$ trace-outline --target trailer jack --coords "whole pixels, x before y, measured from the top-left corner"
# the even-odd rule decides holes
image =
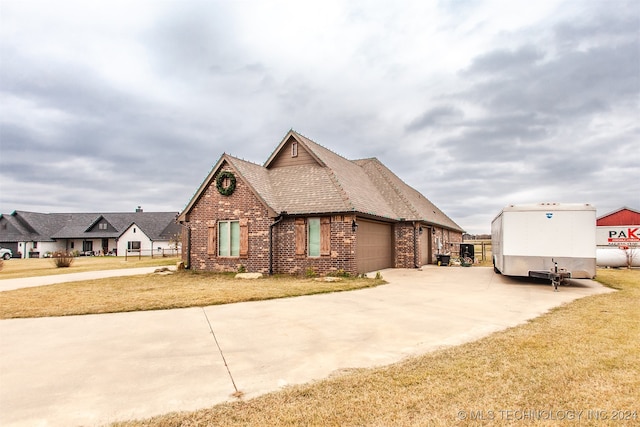
[[[550,280],[553,287],[557,293],[559,285],[565,284],[566,279],[571,278],[571,273],[563,268],[558,269],[558,264],[553,259],[554,267],[548,271],[529,271],[529,277],[539,278],[544,279]]]

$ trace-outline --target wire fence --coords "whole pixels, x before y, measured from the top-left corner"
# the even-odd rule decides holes
[[[182,253],[180,248],[159,248],[157,249],[129,249],[124,253],[125,260],[129,258],[136,258],[140,259],[143,257],[159,258],[172,257],[180,257]]]

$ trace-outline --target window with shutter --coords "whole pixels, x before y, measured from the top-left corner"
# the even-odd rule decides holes
[[[305,222],[304,218],[295,218],[295,250],[297,256],[304,256],[306,248],[306,238],[305,240],[306,233]]]
[[[324,217],[320,219],[320,255],[327,256],[325,255],[330,255],[331,247],[331,228],[330,217]]]
[[[308,257],[320,257],[320,218],[308,218],[307,223],[308,234],[307,238],[308,242]]]
[[[218,224],[218,256],[223,257],[238,257],[240,253],[240,226],[239,221],[220,221]]]
[[[239,221],[240,233],[239,239],[240,241],[240,246],[239,253],[240,257],[248,257],[248,219],[244,218]]]
[[[215,255],[216,247],[216,230],[215,226],[209,226],[208,229],[207,249],[207,253],[210,255]]]

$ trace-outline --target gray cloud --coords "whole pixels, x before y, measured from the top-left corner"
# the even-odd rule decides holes
[[[638,201],[638,181],[628,177],[640,175],[637,157],[640,80],[639,19],[635,2],[618,2],[614,8],[606,2],[530,4],[531,13],[491,9],[492,2],[441,2],[436,6],[421,2],[393,6],[378,1],[356,6],[349,2],[284,4],[201,2],[72,3],[3,2],[0,27],[0,211],[123,211],[142,205],[147,210],[181,210],[223,151],[262,164],[290,127],[348,158],[378,157],[400,177],[426,195],[469,232],[488,232],[490,220],[503,204],[545,201],[575,201],[597,204],[601,214]]]
[[[464,117],[464,113],[461,109],[451,105],[445,105],[432,108],[425,112],[420,116],[413,120],[405,127],[408,132],[413,132],[421,130],[425,128],[437,125],[441,126],[445,126],[448,124],[455,125],[460,123]]]
[[[494,75],[498,73],[502,76],[506,77],[512,75],[512,79],[530,73],[531,67],[535,67],[538,62],[544,59],[544,55],[536,47],[529,45],[520,47],[517,51],[511,51],[502,49],[490,52],[479,56],[474,59],[470,67],[462,73],[463,77],[472,77],[475,75]]]

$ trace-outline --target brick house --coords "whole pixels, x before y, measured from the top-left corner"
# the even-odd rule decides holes
[[[435,262],[435,253],[450,253],[455,256],[462,240],[462,229],[424,196],[406,184],[375,158],[350,161],[292,130],[285,137],[262,166],[224,154],[219,159],[178,218],[188,231],[183,234],[183,255],[188,266],[196,270],[221,271],[236,271],[241,267],[251,272],[286,274],[303,274],[310,269],[321,275],[341,270],[353,274],[374,271],[385,268],[412,268]]]

